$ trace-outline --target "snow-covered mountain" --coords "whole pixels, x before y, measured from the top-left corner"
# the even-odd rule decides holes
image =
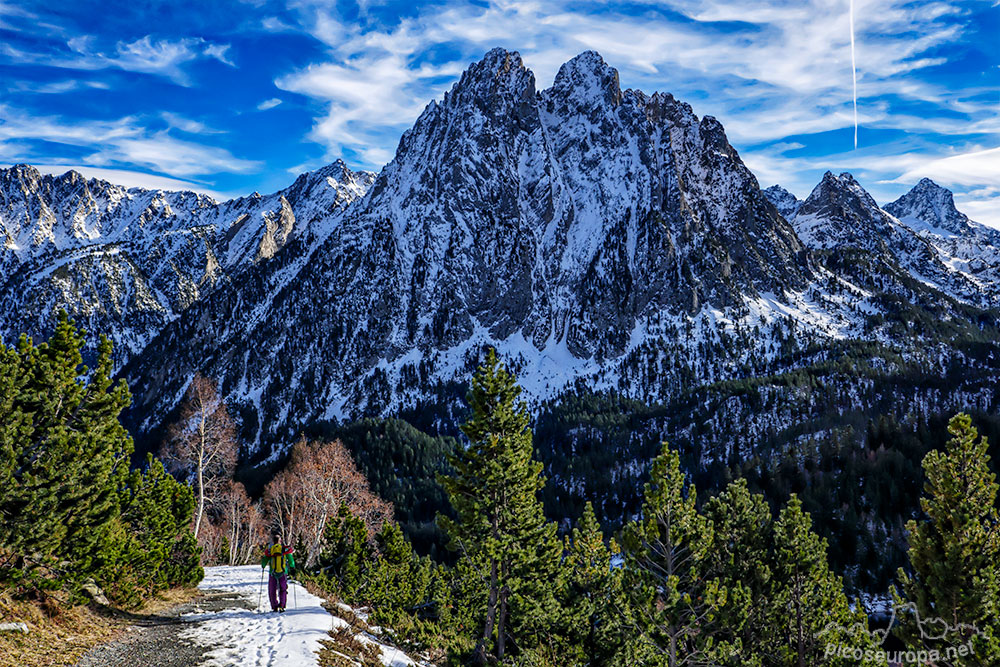
[[[778,206],[763,192],[714,117],[697,117],[691,107],[667,94],[620,89],[617,72],[591,51],[564,64],[551,87],[541,92],[518,54],[497,48],[471,67],[442,99],[428,105],[364,198],[351,205],[333,232],[313,250],[291,247],[191,308],[164,330],[125,372],[138,396],[141,428],[152,428],[168,413],[197,369],[219,379],[260,441],[282,441],[310,420],[386,413],[448,398],[451,383],[464,381],[484,345],[494,345],[510,360],[532,399],[554,396],[573,386],[615,390],[646,400],[667,400],[692,386],[764,371],[783,351],[777,341],[794,335],[798,343],[870,337],[890,341],[900,332],[871,318],[876,314],[894,317],[881,291],[912,303],[934,302],[947,319],[960,313],[929,285],[935,282],[950,294],[978,294],[974,283],[945,264],[931,244],[881,209],[850,175],[828,175],[804,203],[780,196]],[[844,245],[879,262],[871,280],[828,258]],[[906,270],[921,281],[903,281]],[[794,212],[791,225],[780,211]]]
[[[802,202],[793,194],[781,186],[776,184],[769,187],[764,190],[764,194],[776,207],[781,215],[788,219],[792,219],[797,212]]]
[[[825,252],[846,248],[866,250],[888,267],[897,267],[911,277],[960,301],[984,307],[996,307],[1000,302],[1000,254],[1000,234],[984,226],[974,223],[955,209],[952,194],[925,178],[905,195],[882,209],[849,172],[836,176],[828,171],[806,200],[800,203],[789,218],[802,242],[812,249]]]
[[[4,172],[2,213],[10,275],[4,288],[2,332],[43,331],[53,309],[65,305],[93,331],[110,331],[125,348],[121,358],[136,401],[132,418],[138,431],[155,430],[170,414],[195,371],[216,378],[263,456],[313,421],[426,409],[446,420],[484,346],[494,345],[514,368],[533,402],[573,392],[611,390],[647,403],[680,401],[675,414],[693,414],[713,401],[690,402],[699,392],[751,383],[764,387],[727,397],[727,408],[699,417],[698,433],[731,433],[727,447],[737,450],[795,418],[815,396],[773,379],[806,368],[843,369],[845,349],[862,356],[866,381],[825,385],[846,405],[903,405],[914,396],[885,397],[873,377],[915,369],[969,368],[986,358],[961,346],[994,327],[999,263],[995,238],[954,211],[950,197],[925,183],[883,210],[850,174],[827,174],[804,202],[777,186],[763,192],[716,120],[665,94],[620,89],[617,72],[591,51],[563,65],[550,88],[540,91],[518,54],[497,48],[469,68],[443,99],[431,103],[401,139],[394,158],[378,175],[351,172],[341,163],[302,176],[286,191],[218,203],[189,194],[131,191],[74,176],[40,177],[23,166]],[[968,386],[953,400],[984,401],[983,386]],[[693,434],[694,423],[675,425],[678,439]],[[952,397],[928,394],[919,399],[925,407]],[[770,411],[753,408],[766,394]]]
[[[420,400],[435,383],[463,377],[482,344],[494,344],[524,363],[523,380],[537,395],[557,390],[580,376],[617,385],[615,362],[645,339],[662,337],[682,320],[708,308],[742,307],[746,298],[804,289],[813,274],[793,230],[763,194],[714,117],[698,118],[689,106],[667,95],[619,89],[617,72],[591,51],[562,66],[551,89],[536,91],[534,77],[517,54],[497,49],[469,69],[441,102],[432,102],[401,140],[395,158],[296,275],[278,278],[268,266],[257,272],[260,291],[230,290],[208,299],[167,328],[128,372],[152,424],[180,393],[189,374],[199,368],[221,379],[230,396],[248,402],[276,434],[308,419],[382,411]],[[150,366],[168,354],[176,364],[167,377]],[[194,336],[208,348],[178,345]],[[243,337],[256,343],[249,351]]]
[[[886,211],[918,233],[923,233],[946,237],[962,236],[967,237],[980,233],[984,233],[995,241],[998,236],[996,232],[969,220],[967,216],[956,209],[952,192],[924,177],[907,193],[884,207]]]
[[[87,179],[73,170],[60,176],[43,175],[26,164],[0,170],[0,228],[4,242],[0,252],[0,333],[7,341],[20,332],[42,337],[52,328],[55,312],[64,307],[87,330],[112,337],[119,365],[144,348],[150,339],[179,313],[247,267],[270,258],[292,238],[303,237],[313,244],[326,236],[347,204],[364,194],[375,175],[364,172],[355,174],[339,162],[318,171],[301,175],[291,187],[268,196],[254,195],[221,203],[201,194],[120,187],[99,179]]]
[[[980,296],[979,302],[992,307],[1000,306],[1000,231],[972,221],[967,216],[956,209],[952,193],[948,190],[925,178],[907,193],[895,201],[885,206],[885,210],[912,229],[934,247],[943,262],[953,270],[960,272],[974,284]]]

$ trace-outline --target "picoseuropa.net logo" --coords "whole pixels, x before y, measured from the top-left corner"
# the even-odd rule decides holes
[[[855,659],[859,662],[870,662],[887,663],[891,666],[898,665],[933,665],[945,660],[973,656],[973,639],[981,634],[977,626],[963,623],[952,625],[940,617],[922,618],[913,602],[898,608],[893,607],[890,622],[884,630],[869,631],[860,623],[847,627],[831,622],[819,633],[822,639],[825,635],[824,657],[829,658]],[[915,623],[924,647],[919,649],[897,650],[888,650],[883,647],[897,621],[904,615],[911,617]],[[876,647],[858,645],[850,640],[866,634],[874,640]]]

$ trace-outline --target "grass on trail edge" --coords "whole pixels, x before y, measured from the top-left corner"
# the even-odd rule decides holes
[[[68,667],[76,664],[79,659],[94,646],[116,640],[136,620],[136,616],[152,615],[195,598],[199,593],[196,588],[178,588],[162,592],[145,603],[140,609],[129,612],[92,605],[66,607],[52,599],[42,602],[13,600],[5,592],[0,592],[0,623],[22,622],[28,625],[29,634],[5,632],[0,633],[0,667]]]

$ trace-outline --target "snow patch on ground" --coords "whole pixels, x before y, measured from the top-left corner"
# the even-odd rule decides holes
[[[198,587],[204,590],[219,590],[236,593],[248,601],[260,607],[252,609],[233,608],[213,613],[193,613],[184,616],[184,620],[198,624],[181,634],[183,638],[200,645],[215,647],[207,655],[205,666],[232,667],[293,667],[317,665],[317,652],[320,648],[320,640],[326,638],[334,620],[330,613],[322,607],[322,599],[309,593],[298,584],[291,583],[288,592],[288,610],[282,614],[271,612],[265,589],[261,595],[261,567],[254,565],[234,567],[224,566],[206,568],[205,577]]]
[[[235,593],[254,606],[249,609],[235,607],[216,612],[195,612],[183,615],[183,620],[193,625],[181,633],[181,638],[200,646],[211,647],[201,667],[306,667],[317,665],[320,640],[328,638],[330,629],[348,623],[330,614],[323,606],[324,600],[308,592],[298,583],[289,583],[286,613],[271,612],[266,589],[266,574],[262,585],[261,568],[256,565],[207,567],[199,589]],[[407,667],[418,665],[401,651],[378,641],[374,636],[364,633],[358,636],[359,641],[377,645],[381,650],[382,663],[388,667]]]

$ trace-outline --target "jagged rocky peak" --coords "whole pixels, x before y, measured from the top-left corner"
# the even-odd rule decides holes
[[[622,99],[622,91],[620,87],[618,71],[606,63],[597,51],[585,51],[561,66],[551,87],[546,92],[547,97],[559,97],[597,108],[601,102],[613,105],[619,104]]]
[[[78,171],[74,169],[70,169],[62,174],[49,176],[56,185],[66,188],[74,188],[82,186],[87,191],[91,191],[95,193],[99,193],[114,189],[123,190],[127,190],[122,186],[118,186],[106,180],[98,178],[88,178]],[[145,190],[142,188],[134,188],[140,192]]]
[[[896,235],[899,231],[893,218],[880,208],[871,196],[850,173],[843,173],[837,176],[827,171],[819,183],[801,204],[793,221],[798,235],[807,246],[815,248],[830,248],[840,246],[850,246],[882,251],[886,251],[885,244],[888,238]]]
[[[802,203],[795,195],[780,185],[775,184],[764,190],[764,194],[768,199],[787,220],[791,220],[797,213]]]
[[[940,186],[928,178],[923,178],[908,192],[896,200],[885,206],[885,210],[915,229],[940,232],[952,235],[966,236],[972,233],[972,226],[968,217],[956,209],[952,191]]]
[[[872,211],[880,211],[878,205],[871,196],[850,173],[846,172],[836,176],[828,170],[819,183],[802,203],[797,214],[802,216],[818,214],[843,218],[859,217],[864,218],[870,217]]]
[[[20,163],[5,169],[0,169],[0,184],[18,184],[29,189],[36,189],[42,177],[39,171],[31,165]]]
[[[190,191],[128,188],[72,171],[59,175],[44,175],[26,164],[0,170],[0,337],[16,336],[22,332],[44,338],[54,322],[52,314],[64,308],[90,331],[110,333],[115,345],[116,363],[123,363],[142,348],[161,328],[198,300],[249,267],[270,260],[294,241],[307,248],[334,230],[345,207],[366,193],[374,175],[367,172],[353,173],[340,161],[310,174],[304,174],[290,187],[271,195],[254,195],[218,203],[208,196]],[[59,272],[50,270],[57,261]]]
[[[333,162],[318,169],[300,174],[291,186],[270,197],[285,195],[293,206],[313,200],[333,198],[332,204],[336,206],[344,205],[364,195],[376,177],[375,173],[368,171],[352,171],[343,160],[338,159]],[[329,206],[324,206],[325,210],[329,211]]]
[[[471,102],[485,110],[495,111],[489,104],[499,104],[498,110],[508,108],[512,100],[520,99],[525,100],[531,98],[535,92],[535,81],[533,73],[526,68],[519,53],[501,48],[494,48],[479,61],[471,65],[463,74],[460,79],[444,97],[444,105],[461,106]]]
[[[520,260],[493,267],[490,255],[469,262],[481,274],[457,280],[463,304],[447,304],[450,313],[476,312],[475,319],[501,338],[518,329],[538,346],[554,331],[565,332],[569,349],[582,356],[609,349],[616,353],[626,344],[638,317],[653,309],[685,310],[709,300],[720,306],[737,302],[742,287],[777,292],[803,277],[796,255],[801,248],[792,230],[766,202],[755,179],[729,143],[721,123],[709,115],[699,119],[690,106],[665,93],[622,92],[617,71],[591,50],[563,64],[550,87],[534,95],[534,77],[517,54],[496,48],[468,69],[440,104],[431,104],[401,142],[397,155],[374,187],[367,210],[370,220],[392,220],[402,254],[401,273],[419,287],[402,298],[422,301],[413,311],[441,302],[430,295],[449,247],[464,243],[476,253],[485,240]],[[602,300],[610,274],[618,276],[618,287],[632,285],[613,308]],[[567,327],[562,309],[579,301],[600,312],[584,312]],[[499,294],[514,292],[522,298],[514,307],[501,312],[491,305]],[[685,272],[691,257],[705,252],[713,259],[699,263],[700,276]],[[541,266],[531,266],[537,253],[545,259]],[[472,318],[465,318],[466,332],[472,330]],[[549,284],[533,284],[543,275]]]
[[[348,180],[352,178],[354,174],[343,160],[338,159],[333,162],[317,169],[311,172],[307,172],[302,175],[311,178],[328,178],[340,182]]]
[[[336,159],[335,161],[312,171],[305,172],[296,180],[320,181],[324,180],[330,185],[339,185],[348,186],[358,184],[365,185],[371,183],[377,175],[373,172],[364,170],[353,170],[341,159]]]

